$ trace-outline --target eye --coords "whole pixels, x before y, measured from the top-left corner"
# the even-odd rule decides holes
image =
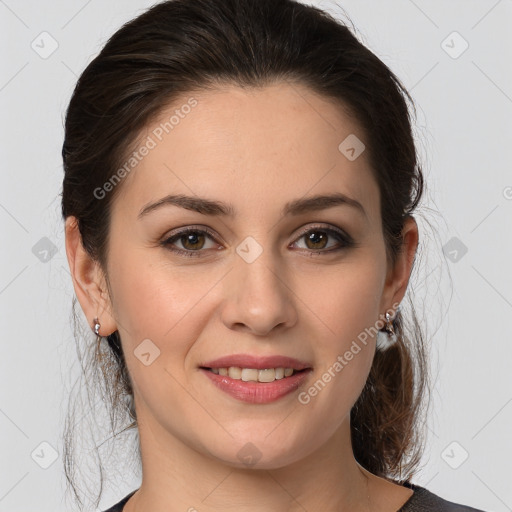
[[[354,246],[355,244],[351,237],[340,230],[323,226],[314,226],[309,228],[302,232],[298,240],[305,240],[305,247],[299,247],[299,248],[311,251],[315,254],[336,252],[345,248]],[[328,246],[328,240],[333,238],[339,243]]]
[[[161,244],[168,249],[181,255],[187,256],[189,257],[200,256],[201,249],[213,248],[205,246],[205,239],[210,238],[211,240],[215,240],[213,233],[208,230],[191,227],[187,227],[187,228],[177,232],[164,240]],[[174,247],[177,244],[181,244],[182,249]]]
[[[297,240],[305,240],[305,247],[298,247],[314,254],[323,254],[336,252],[356,245],[352,238],[347,234],[342,231],[335,228],[322,226],[309,226],[305,231],[304,229]],[[215,236],[212,232],[205,228],[198,228],[191,226],[176,232],[161,242],[162,246],[171,251],[187,257],[200,257],[204,249],[211,249],[215,247]],[[329,245],[329,239],[334,239],[337,243]],[[207,239],[210,239],[212,245],[208,246]],[[176,246],[180,244],[181,248]]]

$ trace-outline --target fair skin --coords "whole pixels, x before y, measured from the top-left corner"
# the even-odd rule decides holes
[[[243,89],[232,86],[194,93],[198,105],[173,128],[122,182],[112,208],[106,282],[99,266],[84,252],[73,217],[66,221],[66,248],[76,295],[90,323],[98,316],[103,337],[118,329],[133,385],[141,447],[143,479],[141,487],[127,503],[124,512],[231,511],[305,511],[335,510],[395,512],[414,492],[369,473],[355,461],[350,440],[350,410],[365,384],[375,352],[375,339],[371,335],[356,356],[307,404],[299,403],[297,394],[310,388],[365,329],[371,327],[404,297],[418,241],[417,222],[408,217],[403,230],[404,249],[393,267],[386,258],[380,213],[380,193],[365,152],[351,162],[337,148],[350,133],[365,138],[358,124],[334,103],[297,84],[282,83],[258,89]],[[300,388],[273,402],[254,404],[241,401],[216,388],[199,367],[199,363],[235,353],[290,356],[310,363],[311,371]],[[140,210],[172,193],[219,201],[234,208],[233,216],[206,215],[174,205],[159,207],[138,218]],[[345,204],[282,216],[281,209],[292,200],[340,192],[360,203],[364,210]],[[186,237],[177,237],[171,247],[195,253],[193,258],[178,254],[159,244],[185,226],[210,229],[216,237],[200,233],[187,244]],[[237,253],[236,248],[250,235],[263,250],[250,264]],[[133,352],[147,338],[160,350],[160,356],[147,366]],[[258,449],[258,460],[250,467],[236,455],[249,442]],[[193,94],[177,102],[141,134],[142,141]],[[342,230],[354,240],[355,246],[344,246],[327,228]],[[310,243],[302,230],[309,227],[319,237]]]

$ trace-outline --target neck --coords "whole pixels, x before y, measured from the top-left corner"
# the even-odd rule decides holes
[[[296,512],[330,510],[360,512],[369,510],[368,472],[362,470],[354,458],[350,440],[349,416],[325,444],[302,459],[280,467],[277,459],[274,466],[267,469],[244,468],[235,467],[188,446],[154,423],[139,423],[139,434],[141,446],[143,480],[140,488],[128,502],[123,512],[138,512],[149,509],[153,512],[196,511],[207,512],[222,511],[253,512],[264,510],[271,512]]]

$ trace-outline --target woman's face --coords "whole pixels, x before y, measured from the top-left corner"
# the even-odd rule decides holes
[[[303,86],[282,83],[259,89],[227,88],[190,94],[167,110],[141,135],[137,163],[130,161],[112,210],[107,269],[113,313],[133,384],[139,428],[160,447],[181,444],[201,454],[239,466],[249,464],[264,468],[278,468],[308,456],[349,424],[349,413],[367,378],[376,346],[371,327],[382,328],[383,314],[402,299],[406,284],[396,279],[387,264],[381,224],[379,190],[368,164],[363,132],[351,116]],[[280,368],[304,369],[287,377]]]

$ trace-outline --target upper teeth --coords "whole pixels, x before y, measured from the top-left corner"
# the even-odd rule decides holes
[[[269,382],[291,376],[295,370],[291,368],[279,368],[257,369],[234,367],[227,368],[211,368],[211,372],[224,376],[228,376],[233,379],[246,381]]]

